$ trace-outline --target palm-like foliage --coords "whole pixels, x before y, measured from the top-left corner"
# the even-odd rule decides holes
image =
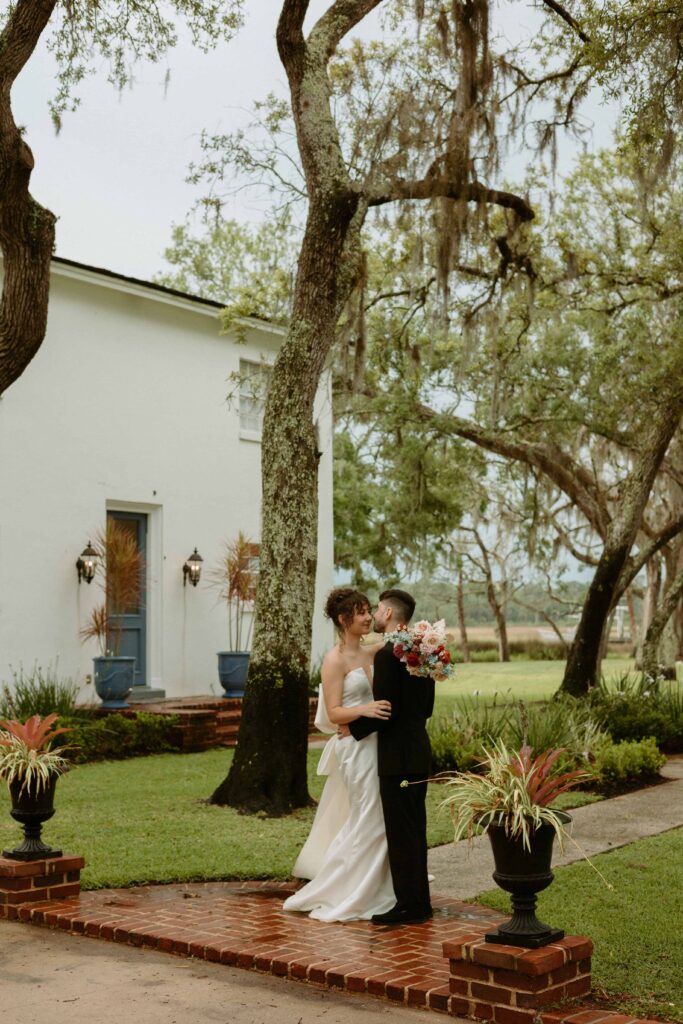
[[[245,613],[253,607],[258,583],[258,573],[254,567],[259,547],[240,531],[234,539],[226,541],[220,561],[208,574],[209,582],[217,588],[221,599],[226,601],[228,609],[228,637],[229,649],[233,651],[244,650],[250,640],[251,623],[244,637]]]
[[[23,780],[22,790],[38,792],[47,786],[51,778],[62,774],[69,769],[69,763],[62,755],[63,748],[50,749],[55,737],[71,730],[67,728],[53,728],[54,724],[58,717],[54,712],[43,719],[38,715],[33,715],[24,723],[14,720],[0,720],[0,747],[4,748],[0,754],[0,777],[6,781],[8,786],[19,780]]]
[[[105,600],[93,609],[79,635],[82,640],[96,639],[104,656],[110,648],[116,655],[120,647],[122,631],[122,615],[129,609],[138,607],[143,589],[145,565],[135,537],[119,523],[110,518],[105,529],[97,535],[95,545],[99,558],[98,570],[100,583],[105,592]]]
[[[563,748],[546,751],[534,757],[530,747],[524,747],[518,752],[509,751],[503,741],[499,740],[489,749],[484,748],[485,758],[479,767],[482,771],[448,775],[446,780],[451,792],[442,803],[450,808],[454,823],[455,839],[471,837],[478,826],[486,831],[490,825],[502,825],[508,835],[521,838],[525,848],[530,849],[530,836],[543,822],[553,826],[561,844],[565,833],[559,814],[549,806],[558,796],[590,777],[588,772],[577,770],[568,772],[562,771],[559,762]]]

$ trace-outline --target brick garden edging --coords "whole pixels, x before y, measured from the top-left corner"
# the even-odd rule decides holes
[[[592,941],[584,936],[567,936],[557,943],[534,949],[487,943],[479,933],[454,943],[448,941],[443,944],[444,955],[450,962],[451,1013],[493,1021],[499,1024],[532,1024],[542,1007],[589,995],[591,990],[591,965]]]
[[[259,882],[217,882],[187,883],[114,890],[91,890],[69,898],[49,899],[50,886],[37,886],[30,880],[28,888],[4,890],[20,897],[0,904],[0,916],[82,935],[211,961],[347,991],[370,994],[400,1004],[459,1015],[467,1014],[499,1024],[659,1024],[588,1006],[574,1000],[560,1007],[536,1008],[527,1001],[540,995],[541,1007],[550,989],[568,988],[578,980],[582,992],[589,974],[590,940],[575,936],[539,951],[485,944],[482,936],[505,917],[487,908],[433,895],[434,919],[421,925],[377,928],[368,922],[324,923],[283,911],[282,902],[296,887],[295,883]],[[5,878],[52,879],[55,887],[60,873],[56,867],[48,871],[43,860],[32,874],[33,866],[1,859],[13,869]],[[62,858],[62,875],[81,869],[83,858]],[[44,888],[49,898],[34,902]]]
[[[220,746],[231,748],[235,747],[241,719],[242,698],[219,698],[206,696],[171,699],[155,702],[136,703],[132,700],[128,708],[97,708],[95,713],[98,717],[115,714],[129,717],[139,712],[177,718],[177,723],[173,729],[173,741],[182,753],[199,752]],[[316,734],[314,722],[317,708],[317,698],[311,697],[309,701],[309,735]]]
[[[62,901],[80,894],[80,871],[86,865],[83,857],[67,856],[31,861],[20,861],[0,856],[0,918],[17,917],[16,908],[22,905],[48,901]]]

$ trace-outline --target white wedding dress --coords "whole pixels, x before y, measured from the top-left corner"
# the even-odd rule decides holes
[[[309,836],[293,868],[293,875],[312,880],[284,902],[284,910],[308,912],[312,918],[323,921],[345,921],[370,918],[373,914],[386,912],[396,904],[388,861],[386,836],[377,775],[377,733],[357,742],[352,736],[341,739],[334,735],[323,750],[317,772],[328,776]],[[346,674],[343,684],[342,705],[350,708],[374,700],[365,670],[359,667]],[[321,691],[316,724],[321,731],[334,732],[335,728],[327,717]]]

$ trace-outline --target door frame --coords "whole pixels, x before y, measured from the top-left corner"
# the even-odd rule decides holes
[[[146,631],[145,646],[147,686],[155,688],[163,688],[162,629],[163,617],[161,580],[163,563],[162,506],[156,503],[134,502],[108,498],[105,504],[106,512],[138,513],[147,516],[146,574],[146,588],[145,623]]]

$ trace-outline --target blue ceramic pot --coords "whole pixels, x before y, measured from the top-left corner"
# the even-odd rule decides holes
[[[224,690],[224,697],[229,698],[244,697],[250,656],[250,652],[241,652],[225,651],[218,653],[218,670],[219,678]]]
[[[96,691],[102,702],[102,706],[108,708],[124,708],[128,706],[127,699],[134,685],[134,676],[136,659],[132,656],[106,656],[93,659],[94,667],[94,682]]]

